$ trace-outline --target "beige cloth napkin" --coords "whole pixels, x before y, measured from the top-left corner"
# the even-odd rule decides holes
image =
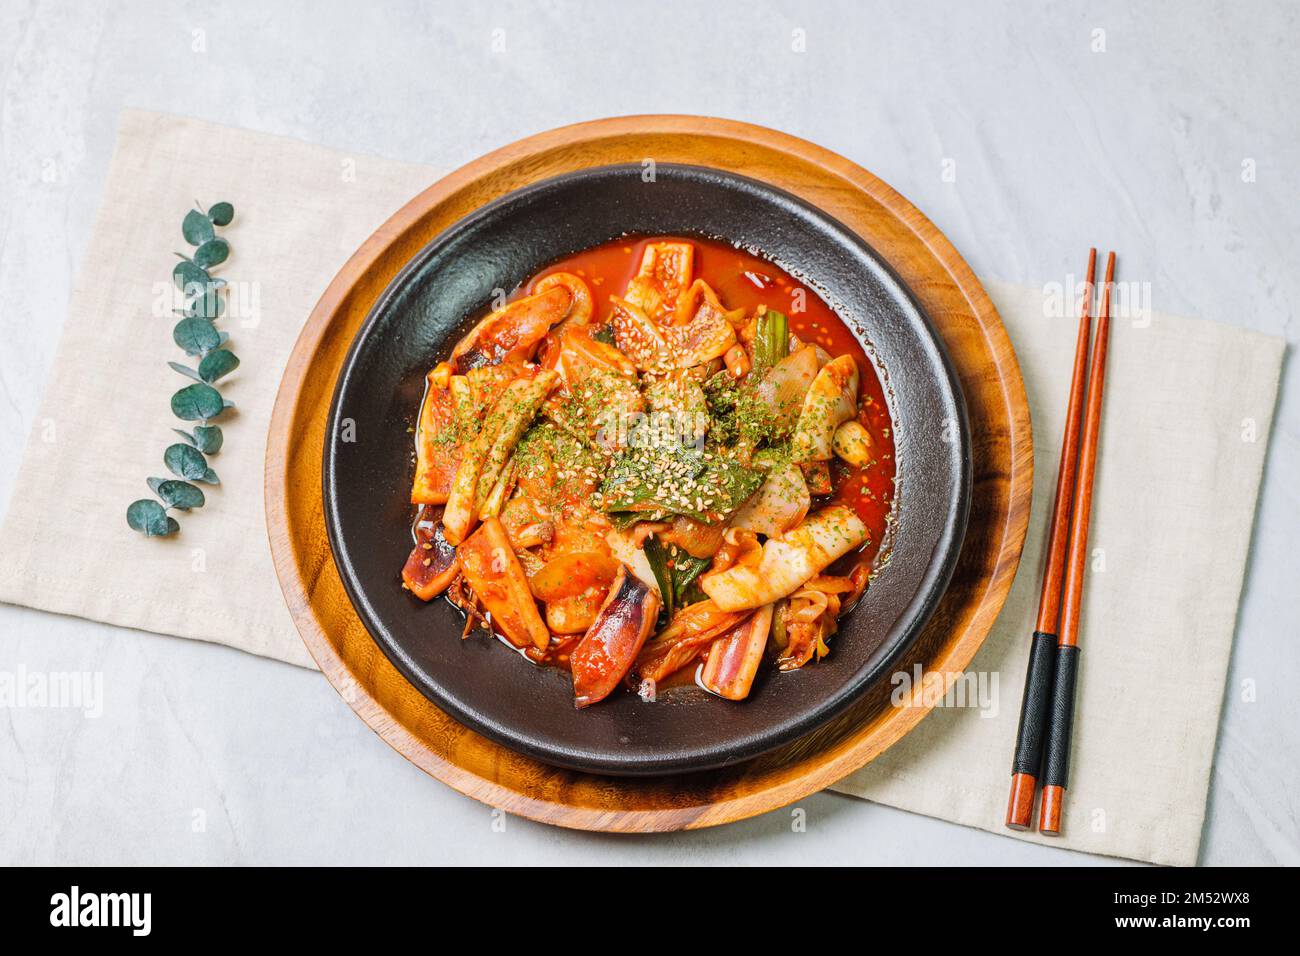
[[[1023,839],[1177,866],[1196,863],[1219,717],[1257,495],[1278,384],[1284,340],[1210,322],[1155,313],[1117,322],[1112,329],[1089,545],[1092,557],[1081,621],[1081,659],[1064,838],[1017,834]],[[1054,304],[1039,290],[983,280],[1015,344],[1031,408],[1036,443],[1034,505],[1021,566],[1005,608],[968,671],[997,678],[996,708],[936,708],[913,732],[866,767],[834,786],[839,791],[1002,834],[1011,761],[1030,640],[1036,618],[1048,513],[1053,498],[1077,323],[1073,318],[1046,317]]]
[[[334,273],[390,214],[441,175],[428,167],[344,154],[289,140],[162,114],[127,110],[121,114],[115,153],[48,383],[0,535],[0,600],[166,634],[216,642],[308,667],[314,666],[291,621],[273,570],[264,519],[262,466],[270,416],[283,369],[303,323]],[[220,422],[226,441],[211,463],[221,480],[202,509],[179,517],[182,533],[167,539],[147,539],[126,527],[125,510],[131,501],[149,496],[148,476],[172,477],[161,462],[164,448],[177,441],[168,397],[188,381],[167,367],[166,361],[186,359],[170,338],[175,316],[155,315],[160,283],[169,284],[175,251],[187,249],[179,223],[198,198],[205,205],[230,200],[237,210],[232,225],[219,231],[231,242],[231,256],[217,273],[232,283],[252,283],[239,301],[257,304],[256,315],[221,322],[242,365],[221,383],[222,394],[238,408]],[[85,478],[72,496],[67,487],[73,475]]]
[[[171,116],[131,111],[121,115],[117,148],[46,392],[0,534],[0,600],[141,629],[220,643],[304,666],[312,666],[286,610],[272,569],[263,518],[262,463],[269,417],[280,374],[303,321],[343,262],[390,213],[439,176],[438,171]],[[1089,577],[1068,834],[1057,845],[1159,862],[1195,862],[1240,587],[1280,366],[1283,341],[1197,320],[1158,315],[1143,329],[1121,322],[1114,334],[1092,544],[1100,569]],[[988,283],[1020,357],[1039,441],[1034,516],[1022,567],[1008,606],[972,668],[998,678],[995,707],[937,710],[900,744],[837,788],[884,803],[999,832],[1040,563],[1043,513],[1050,499],[1075,327],[1071,319],[1047,318],[1040,291]],[[184,214],[196,199],[234,202],[237,218],[225,231],[234,252],[219,274],[258,290],[259,320],[226,322],[242,364],[221,389],[239,410],[224,426],[226,445],[212,463],[223,483],[173,540],[147,540],[125,527],[125,506],[148,493],[145,477],[164,474],[161,452],[174,438],[168,396],[184,382],[163,363],[180,357],[170,340],[171,320],[153,315],[158,283],[168,280]],[[94,472],[79,496],[67,495],[69,477],[84,474]]]

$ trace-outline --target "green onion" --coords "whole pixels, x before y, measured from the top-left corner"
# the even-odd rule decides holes
[[[659,588],[662,604],[662,619],[666,622],[671,620],[675,609],[674,604],[675,591],[674,586],[672,564],[666,550],[656,534],[646,538],[643,549]]]
[[[789,355],[789,332],[787,316],[782,313],[772,310],[768,310],[758,317],[754,345],[754,363],[756,367],[768,368],[774,365]]]
[[[704,600],[706,596],[698,586],[697,579],[712,563],[712,558],[697,558],[685,554],[673,566],[675,605],[682,607]]]

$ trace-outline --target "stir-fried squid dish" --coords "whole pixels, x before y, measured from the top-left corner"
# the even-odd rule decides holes
[[[429,373],[415,431],[415,546],[403,570],[404,587],[426,602],[443,593],[467,614],[465,636],[482,626],[533,661],[569,669],[578,708],[600,702],[622,685],[650,700],[663,687],[690,681],[729,701],[747,698],[766,660],[778,671],[795,671],[829,654],[839,619],[864,593],[887,526],[894,490],[893,445],[888,410],[874,369],[844,324],[816,295],[767,261],[711,239],[618,240],[554,265],[477,323]]]

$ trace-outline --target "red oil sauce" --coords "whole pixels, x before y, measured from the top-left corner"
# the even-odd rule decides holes
[[[537,281],[554,272],[572,272],[587,281],[593,293],[597,324],[605,324],[612,313],[611,296],[621,296],[638,269],[647,243],[676,239],[694,244],[694,277],[709,283],[727,309],[742,307],[751,312],[763,305],[787,314],[791,331],[803,341],[818,344],[832,356],[853,355],[859,367],[859,421],[870,435],[874,460],[865,468],[849,467],[837,458],[832,466],[834,493],[823,501],[849,504],[864,522],[872,535],[857,560],[874,561],[885,538],[894,498],[895,459],[892,423],[879,377],[859,342],[838,315],[812,290],[769,261],[722,241],[693,237],[628,238],[611,241],[560,260],[536,275],[517,292],[526,295]]]

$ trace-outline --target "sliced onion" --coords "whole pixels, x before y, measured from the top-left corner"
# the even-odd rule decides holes
[[[752,531],[770,537],[778,536],[801,522],[809,510],[811,498],[800,468],[792,463],[786,463],[773,469],[757,492],[736,511],[731,522],[733,527]]]
[[[776,417],[777,424],[783,428],[792,427],[798,419],[807,393],[818,373],[820,366],[816,348],[811,345],[806,345],[784,358],[769,370],[757,388],[758,395],[768,406]]]

